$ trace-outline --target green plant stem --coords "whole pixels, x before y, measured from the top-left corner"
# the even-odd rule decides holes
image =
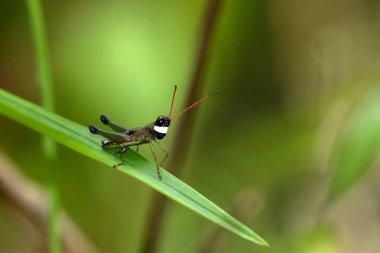
[[[54,111],[53,81],[46,33],[42,9],[40,0],[26,0],[30,26],[33,40],[37,69],[38,83],[40,87],[42,107],[50,111]],[[57,170],[54,165],[54,161],[56,160],[57,148],[55,143],[50,139],[43,137],[42,142],[42,149],[47,161],[49,172],[48,207],[48,228],[50,252],[55,253],[60,253],[61,249],[58,232],[58,217],[59,201],[57,181]]]
[[[50,252],[55,253],[61,253],[61,244],[59,232],[59,211],[60,207],[59,194],[57,175],[57,169],[54,165],[50,167],[48,193],[48,222],[49,244]],[[53,162],[54,160],[47,158]],[[51,141],[55,145],[50,139],[47,140]]]

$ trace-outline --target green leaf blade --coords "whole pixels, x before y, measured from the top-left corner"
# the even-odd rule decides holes
[[[380,102],[378,98],[380,94],[380,88],[372,90],[362,97],[353,109],[344,125],[342,133],[333,152],[332,159],[332,178],[328,198],[328,202],[341,196],[348,191],[361,180],[370,168],[380,151]]]
[[[0,89],[0,113],[53,139],[63,145],[68,147],[93,159],[110,166],[119,162],[118,158],[110,152],[102,149],[99,144],[100,138],[89,133],[87,128],[53,113],[49,112],[38,106]],[[158,179],[155,166],[148,160],[130,149],[124,156],[125,164],[117,169],[139,180],[177,202],[185,206],[209,220],[246,239],[262,246],[268,246],[267,242],[249,228],[238,221],[195,190],[163,169],[161,170],[162,180]]]

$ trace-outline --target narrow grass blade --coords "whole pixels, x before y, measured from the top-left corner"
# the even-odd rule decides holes
[[[64,145],[76,151],[103,163],[110,166],[110,167],[120,161],[115,155],[102,149],[99,144],[100,138],[90,134],[87,128],[53,113],[49,112],[38,106],[0,89],[0,113],[47,136]],[[242,237],[248,240],[263,246],[268,246],[267,242],[246,226],[238,221],[199,193],[163,169],[161,170],[162,180],[160,181],[157,176],[155,165],[134,151],[130,150],[125,154],[124,160],[126,164],[117,168],[122,172],[127,174],[141,181],[149,186],[206,218]]]
[[[49,111],[54,111],[53,81],[49,54],[48,45],[43,12],[40,0],[26,0],[27,10],[29,18],[29,22],[34,46],[35,60],[37,68],[38,83],[40,87],[42,106]],[[56,159],[56,154],[57,150],[55,142],[43,135],[42,140],[42,147],[44,155],[50,166],[49,174],[48,199],[48,224],[49,246],[51,253],[61,253],[61,243],[59,239],[58,232],[59,195],[57,173],[57,169],[54,163]]]

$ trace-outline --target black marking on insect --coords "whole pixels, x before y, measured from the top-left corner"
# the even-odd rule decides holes
[[[161,176],[159,168],[167,158],[168,154],[165,149],[159,142],[159,140],[163,139],[166,135],[171,122],[173,120],[180,115],[203,101],[209,97],[219,93],[213,93],[205,97],[190,105],[190,106],[176,114],[172,117],[173,108],[177,86],[174,86],[174,91],[173,93],[169,116],[160,116],[153,122],[143,127],[127,128],[121,126],[113,122],[105,115],[101,115],[100,119],[102,123],[110,127],[113,131],[102,130],[92,124],[89,125],[89,129],[92,134],[100,135],[107,138],[101,141],[101,147],[107,149],[116,149],[120,156],[121,161],[112,167],[116,168],[124,163],[122,154],[126,152],[131,146],[136,146],[137,153],[140,145],[149,143],[156,165],[158,176],[161,180]],[[160,148],[161,148],[166,155],[160,164],[158,164],[155,151],[154,152],[153,142],[157,143]]]

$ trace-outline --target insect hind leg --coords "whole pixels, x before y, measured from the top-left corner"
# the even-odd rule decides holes
[[[127,132],[128,130],[128,129],[117,124],[110,120],[106,115],[102,114],[100,117],[101,122],[106,125],[110,127],[112,129],[117,132]]]
[[[93,134],[95,134],[100,135],[108,139],[113,142],[116,142],[121,141],[125,139],[125,135],[121,134],[123,133],[107,131],[100,129],[94,125],[90,124],[92,125],[89,125],[89,131]]]
[[[120,166],[124,164],[126,162],[123,159],[123,153],[124,153],[130,148],[126,147],[121,147],[120,146],[119,150],[118,154],[119,152],[121,162],[118,163],[113,165],[112,167],[115,169]]]
[[[96,126],[91,124],[90,126],[89,124],[89,129],[92,134],[98,134],[108,139],[106,139],[101,141],[101,146],[104,148],[110,149],[117,148],[119,152],[117,152],[120,156],[120,160],[122,161],[112,166],[112,167],[115,168],[124,164],[123,155],[129,148],[125,146],[121,146],[119,142],[125,141],[125,135],[121,133],[117,132],[113,132],[102,130],[97,127]]]

